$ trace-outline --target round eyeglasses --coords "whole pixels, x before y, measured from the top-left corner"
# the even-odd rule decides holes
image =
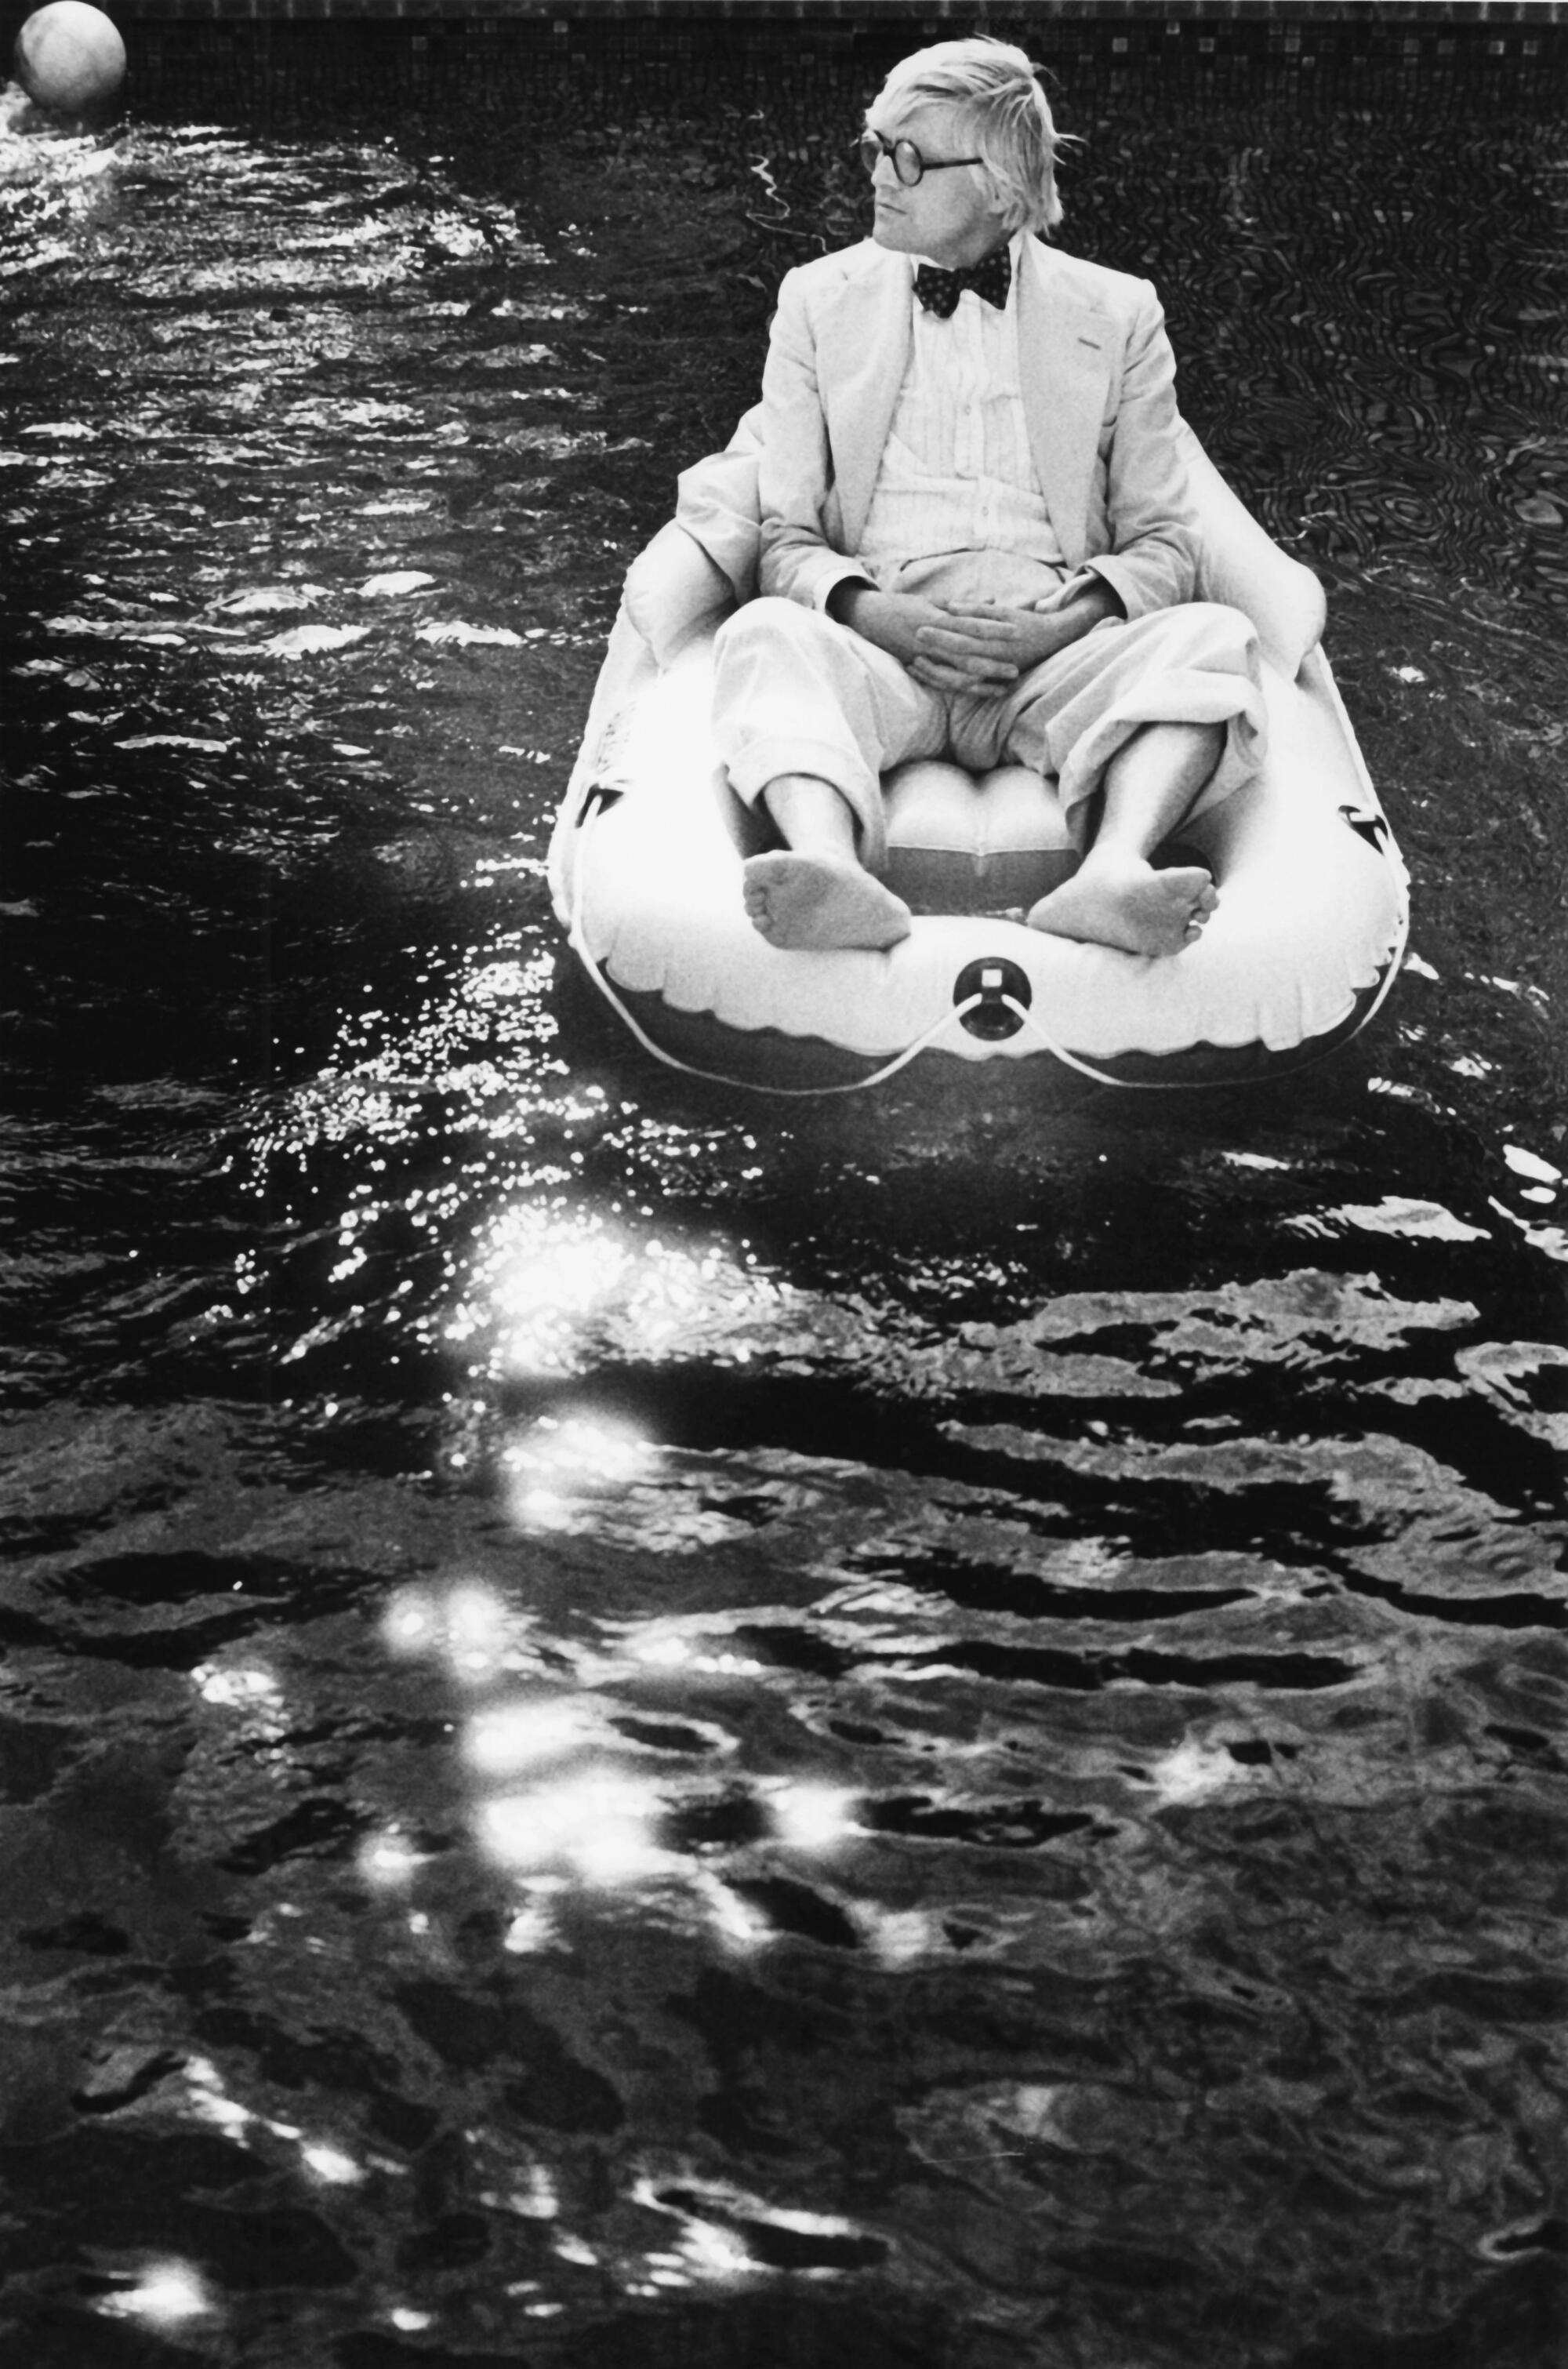
[[[867,131],[857,143],[859,156],[867,175],[874,175],[884,154],[891,159],[897,181],[906,188],[917,187],[926,173],[984,162],[978,156],[933,160],[925,159],[914,143],[905,137],[890,142],[878,133]]]

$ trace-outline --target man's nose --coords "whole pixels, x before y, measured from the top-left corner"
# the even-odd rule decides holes
[[[891,152],[885,148],[880,151],[872,177],[874,187],[889,188],[898,186]]]

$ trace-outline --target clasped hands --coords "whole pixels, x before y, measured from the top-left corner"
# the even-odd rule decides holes
[[[1117,608],[1113,598],[1096,598],[1093,589],[1064,608],[1042,612],[988,601],[937,601],[919,595],[884,592],[856,586],[840,613],[852,629],[897,658],[915,680],[938,692],[1001,690],[1074,642]]]

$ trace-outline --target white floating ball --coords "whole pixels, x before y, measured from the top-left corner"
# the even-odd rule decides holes
[[[25,20],[15,42],[14,67],[17,81],[33,102],[69,113],[80,112],[110,98],[119,88],[126,72],[126,52],[121,36],[110,18],[85,0],[52,0]]]

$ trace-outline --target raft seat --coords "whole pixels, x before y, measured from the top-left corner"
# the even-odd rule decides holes
[[[953,762],[922,759],[900,764],[883,778],[888,850],[883,877],[915,914],[1007,912],[1027,908],[1070,876],[1082,859],[1051,781],[1022,764],[1006,765],[978,775]]]

